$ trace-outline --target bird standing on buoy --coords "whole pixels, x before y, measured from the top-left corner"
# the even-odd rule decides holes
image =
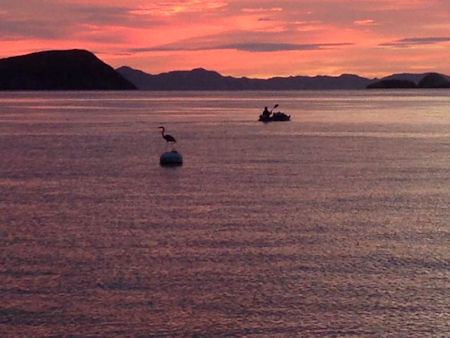
[[[183,160],[181,154],[177,152],[173,147],[170,152],[166,152],[162,154],[160,158],[160,162],[161,166],[181,166],[183,162]],[[176,142],[176,141],[174,137],[170,135],[165,134],[165,128],[162,126],[160,126],[161,132],[162,137],[166,140],[167,144],[167,145],[172,144],[172,147]]]
[[[163,138],[166,140],[167,144],[172,144],[173,146],[176,142],[176,140],[173,136],[166,134],[165,133],[165,128],[162,126],[160,126],[161,132]]]

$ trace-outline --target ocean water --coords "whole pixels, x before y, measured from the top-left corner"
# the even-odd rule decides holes
[[[208,337],[235,336],[450,336],[450,92],[446,90],[392,91],[218,92],[0,92],[0,336],[96,335]],[[169,149],[156,127],[162,125],[177,139],[176,149],[184,156],[184,166],[176,168],[159,167],[159,154]],[[292,121],[264,124],[256,121],[263,107],[276,105],[291,116]]]

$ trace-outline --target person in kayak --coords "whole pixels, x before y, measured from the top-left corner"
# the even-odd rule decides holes
[[[262,116],[265,118],[269,118],[271,114],[270,110],[269,112],[267,105],[264,109],[263,113],[262,111]]]

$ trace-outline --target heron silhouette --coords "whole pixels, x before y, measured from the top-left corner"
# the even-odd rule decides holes
[[[161,126],[160,126],[161,132],[162,137],[166,140],[167,144],[172,144],[173,146],[176,142],[176,140],[173,136],[166,134],[165,133],[165,127]]]

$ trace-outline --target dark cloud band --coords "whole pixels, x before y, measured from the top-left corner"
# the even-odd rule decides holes
[[[419,38],[415,37],[413,38],[406,38],[390,42],[380,44],[380,46],[395,47],[406,47],[419,45],[423,45],[436,44],[444,42],[450,42],[450,37],[425,37]]]
[[[155,46],[157,47],[139,48],[131,49],[130,52],[143,52],[166,51],[194,51],[209,50],[230,49],[251,52],[265,52],[288,51],[314,50],[341,47],[353,45],[352,43],[328,43],[306,44],[275,43],[274,43],[247,42],[243,43],[237,43],[221,44],[206,46],[191,46],[175,45]]]

